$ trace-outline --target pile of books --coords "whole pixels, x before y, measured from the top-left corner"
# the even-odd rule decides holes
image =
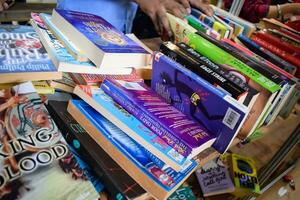
[[[152,53],[133,35],[124,35],[102,18],[85,13],[55,9],[52,15],[40,13],[32,13],[31,26],[0,26],[0,84],[4,95],[0,96],[1,148],[1,162],[4,167],[0,173],[1,185],[9,190],[16,180],[21,186],[17,189],[21,196],[36,195],[35,189],[26,191],[21,190],[31,177],[35,184],[42,171],[51,170],[63,179],[71,173],[73,178],[67,184],[61,183],[62,196],[72,198],[71,195],[79,195],[83,199],[95,199],[104,186],[112,199],[166,199],[183,191],[189,187],[180,187],[198,167],[197,157],[207,149],[223,154],[229,149],[235,139],[240,140],[258,137],[259,129],[272,123],[278,115],[287,116],[299,98],[300,83],[297,78],[300,72],[298,58],[299,33],[280,27],[280,31],[274,28],[257,31],[254,25],[215,7],[214,17],[209,17],[194,8],[186,21],[167,14],[175,40],[162,43],[158,51]],[[35,90],[41,93],[67,92],[78,97],[67,96],[64,101],[48,100],[46,109]],[[288,36],[284,46],[272,47],[268,50],[266,43],[279,44],[278,33]],[[151,70],[151,85],[147,84],[140,75],[142,70]],[[86,182],[86,188],[80,187],[76,194],[72,192],[79,181]],[[7,193],[0,191],[0,197],[14,195],[16,191]],[[284,58],[282,51],[291,53],[292,58]],[[33,80],[33,85],[28,82],[13,87],[13,84]],[[50,179],[53,175],[47,174],[44,178]],[[227,192],[233,191],[231,184]],[[87,179],[93,182],[95,190]],[[213,191],[218,194],[223,192]]]

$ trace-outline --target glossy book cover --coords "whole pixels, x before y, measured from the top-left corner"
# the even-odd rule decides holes
[[[1,149],[0,160],[0,199],[21,200],[31,200],[37,198],[43,200],[55,199],[60,200],[82,198],[92,200],[100,198],[90,181],[88,181],[84,171],[80,168],[76,159],[69,149],[59,130],[43,104],[45,100],[40,98],[35,92],[31,83],[25,83],[16,87],[0,90],[0,145]]]
[[[145,173],[145,175],[153,180],[157,184],[161,186],[164,190],[169,191],[176,186],[193,170],[194,170],[197,164],[194,162],[190,165],[183,171],[177,172],[168,167],[166,168],[158,165],[157,163],[161,161],[143,147],[138,144],[132,139],[128,136],[122,131],[87,104],[85,102],[76,100],[72,100],[72,102],[86,117],[106,138],[108,140],[123,154],[131,161],[141,170]]]
[[[126,35],[119,31],[108,22],[102,18],[98,16],[91,14],[65,10],[55,9],[56,12],[73,26],[82,34],[103,51],[107,53],[143,53],[147,54],[148,52],[144,50],[141,46],[126,36]]]
[[[3,73],[38,72],[56,72],[57,68],[53,64],[49,58],[47,53],[45,49],[41,43],[37,34],[34,29],[30,26],[8,25],[0,25],[0,74]]]
[[[244,105],[240,104],[226,93],[216,88],[189,70],[159,52],[154,54],[152,80],[151,84],[153,90],[154,90],[169,103],[196,121],[211,133],[215,134],[217,138],[213,145],[216,150],[223,153],[228,147],[240,129],[248,114],[248,110]]]
[[[214,139],[214,135],[209,132],[198,123],[165,101],[157,94],[145,85],[145,83],[139,82],[129,82],[118,80],[107,79],[102,83],[101,88],[126,110],[132,114],[147,127],[158,135],[163,140],[166,142],[182,155],[188,158],[197,148],[201,148],[203,144],[206,148],[211,146],[206,144],[212,143]]]
[[[163,140],[154,132],[147,127],[140,121],[138,119],[128,112],[101,89],[97,87],[84,86],[80,86],[82,90],[86,92],[90,96],[94,99],[95,102],[100,105],[106,110],[110,112],[110,114],[116,117],[121,121],[127,125],[133,131],[138,134],[138,137],[140,137],[149,145],[150,145],[157,151],[161,154],[163,154],[169,159],[181,166],[185,166],[194,162],[188,159],[180,154]]]

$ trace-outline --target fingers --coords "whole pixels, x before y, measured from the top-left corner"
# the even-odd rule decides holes
[[[212,7],[208,4],[210,4],[210,0],[190,0],[190,4],[194,7],[203,11],[206,15],[211,16],[212,16],[214,12]]]
[[[9,7],[10,6],[6,3],[3,4],[4,9],[8,9]]]
[[[191,13],[191,9],[190,5],[189,0],[177,0],[177,2],[183,6],[186,10],[187,14],[190,14]]]
[[[158,14],[158,19],[161,21],[159,21],[161,33],[162,35],[165,30],[169,37],[173,36],[172,35],[172,34],[168,19],[167,17],[165,8],[162,7],[159,11]]]

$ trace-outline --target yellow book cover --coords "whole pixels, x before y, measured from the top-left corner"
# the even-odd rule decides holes
[[[54,88],[49,85],[47,81],[34,81],[32,82],[38,94],[54,94],[55,90]]]

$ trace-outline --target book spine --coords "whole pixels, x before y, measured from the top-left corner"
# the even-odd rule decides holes
[[[297,67],[287,62],[279,57],[268,50],[262,47],[254,42],[249,38],[246,37],[242,35],[239,35],[238,37],[245,46],[246,46],[252,51],[256,53],[262,57],[266,59],[275,64],[286,71],[292,74],[295,74]]]
[[[48,104],[47,108],[53,119],[62,133],[67,143],[73,146],[79,152],[86,163],[90,164],[92,168],[97,169],[95,172],[99,177],[105,186],[105,187],[109,192],[111,196],[120,197],[127,199],[122,193],[122,189],[119,189],[115,181],[110,177],[109,178],[109,173],[105,173],[105,167],[98,164],[93,158],[92,154],[90,154],[86,147],[92,144],[84,144],[78,135],[84,135],[84,137],[89,139],[93,141],[93,140],[81,125],[77,123],[77,122],[67,111],[63,113],[67,113],[65,117],[68,121],[66,122],[60,117],[56,109],[49,105]],[[106,154],[103,149],[97,148],[98,154]],[[79,144],[82,143],[82,145]],[[94,145],[97,146],[97,144]]]
[[[160,51],[169,57],[178,62],[185,67],[200,76],[207,81],[213,85],[215,85],[219,86],[228,92],[233,96],[233,98],[237,99],[246,92],[245,90],[240,87],[237,87],[229,82],[227,79],[220,74],[214,71],[207,66],[201,63],[194,62],[186,56],[184,55],[180,55],[180,53],[178,52],[173,51],[163,44],[160,47]]]
[[[119,104],[125,109],[132,114],[139,120],[147,127],[154,132],[162,139],[179,153],[187,158],[192,151],[192,148],[190,147],[182,141],[182,139],[177,137],[164,128],[162,124],[158,123],[151,113],[147,112],[135,103],[123,93],[119,91],[118,87],[106,80],[102,83],[101,87],[105,93],[106,93],[110,96]]]
[[[252,40],[273,53],[277,55],[283,59],[284,59],[294,65],[300,68],[300,59],[298,59],[294,57],[286,52],[267,42],[254,35],[251,38]],[[297,70],[296,74],[300,75],[300,70]]]
[[[272,93],[278,91],[281,87],[275,83],[264,76],[247,65],[220,48],[216,46],[199,35],[190,33],[187,37],[188,37],[189,41],[188,43],[195,48],[195,50],[202,54],[202,55],[206,56],[211,60],[219,64],[223,64],[228,65],[243,73],[254,81],[262,86]]]
[[[191,56],[201,63],[205,64],[207,66],[212,70],[217,73],[223,76],[229,80],[234,84],[246,91],[248,91],[252,89],[240,78],[231,73],[230,73],[224,69],[220,66],[216,64],[211,61],[206,57],[201,55],[192,48],[187,45],[184,43],[178,43],[177,45],[185,52],[189,55]]]

